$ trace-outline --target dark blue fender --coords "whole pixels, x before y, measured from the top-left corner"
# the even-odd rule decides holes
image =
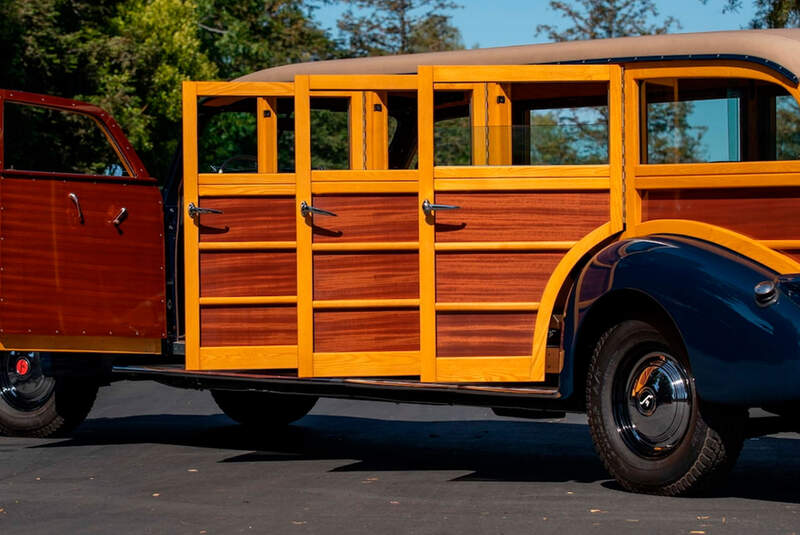
[[[687,350],[698,393],[701,398],[712,402],[753,406],[800,400],[800,300],[789,285],[779,285],[778,302],[766,307],[759,306],[754,299],[754,285],[765,280],[777,280],[778,274],[753,261],[714,244],[691,238],[670,235],[631,239],[614,243],[594,256],[584,269],[568,299],[564,329],[565,366],[561,374],[562,394],[568,396],[572,393],[577,341],[595,306],[607,305],[615,295],[642,293],[657,303],[675,324]]]

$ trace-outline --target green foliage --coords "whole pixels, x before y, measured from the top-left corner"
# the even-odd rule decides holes
[[[317,26],[311,17],[312,9],[309,3],[301,0],[198,0],[199,36],[202,42],[202,48],[211,61],[218,67],[220,78],[229,79],[272,66],[338,57],[342,54],[325,31]]]
[[[555,41],[608,38],[667,33],[674,28],[680,28],[679,22],[671,17],[660,19],[658,10],[653,0],[578,0],[574,2],[551,0],[549,4],[551,9],[559,13],[572,24],[563,30],[550,25],[537,25],[537,34],[543,34]],[[649,161],[697,161],[702,151],[703,129],[688,129],[688,119],[694,108],[690,101],[653,106],[648,109],[648,129]],[[597,132],[580,128],[580,118],[574,114],[566,120],[578,128],[576,134],[563,140],[564,145],[577,142],[587,147],[597,141]],[[560,150],[557,138],[548,145],[554,150]],[[607,126],[607,111],[603,111],[604,121]]]
[[[154,176],[165,177],[180,137],[181,103],[181,82],[185,80],[225,79],[284,63],[340,56],[334,41],[311,19],[310,0],[0,0],[0,77],[4,87],[81,99],[100,105],[115,117]]]
[[[600,164],[608,162],[608,146],[607,107],[595,107],[576,112],[572,110],[555,110],[535,111],[531,113],[529,133],[530,137],[530,163],[555,165],[572,164]]]
[[[753,3],[756,9],[756,13],[754,17],[750,22],[751,28],[788,28],[800,26],[800,3],[796,0],[754,0]],[[737,12],[742,6],[742,0],[724,0],[723,8],[723,12]],[[705,5],[709,0],[701,0]]]
[[[448,0],[340,0],[350,7],[337,24],[346,41],[348,55],[357,56],[368,56],[392,54],[400,54],[459,49],[464,48],[459,31],[451,22],[447,12],[462,6]]]
[[[457,117],[439,121],[434,124],[434,151],[435,165],[472,165],[472,130],[469,117]]]
[[[339,111],[324,109],[312,109],[310,119],[311,141],[311,169],[350,169],[349,117],[347,110]],[[352,162],[356,164],[361,162]]]
[[[694,127],[690,122],[689,117],[694,108],[692,102],[669,102],[652,103],[648,105],[647,114],[647,163],[686,163],[707,161],[702,139],[708,127]]]
[[[796,159],[800,153],[800,108],[796,100],[790,95],[780,96],[776,98],[776,160]]]
[[[198,137],[198,168],[200,172],[213,173],[221,171],[226,172],[252,172],[256,170],[257,156],[257,129],[255,113],[255,99],[252,100],[252,112],[238,111],[229,111],[211,116],[205,120]]]

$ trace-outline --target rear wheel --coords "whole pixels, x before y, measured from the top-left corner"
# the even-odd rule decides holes
[[[672,340],[652,325],[639,321],[624,321],[605,332],[594,350],[586,387],[588,419],[594,443],[608,470],[622,486],[631,491],[665,495],[679,495],[699,491],[718,482],[733,466],[742,447],[745,410],[701,403],[695,391],[694,380],[680,342]]]
[[[318,397],[296,395],[278,394],[248,391],[216,390],[211,390],[212,395],[219,408],[229,417],[239,423],[249,427],[269,429],[282,427],[303,417],[313,408],[317,401]]]
[[[42,370],[41,354],[37,352],[9,352],[0,354],[0,434],[10,436],[47,437],[57,435],[64,435],[76,427],[85,419],[92,407],[98,390],[97,380],[69,377],[58,378],[45,376]]]

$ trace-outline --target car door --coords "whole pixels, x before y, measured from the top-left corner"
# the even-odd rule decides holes
[[[165,336],[165,300],[162,202],[156,181],[149,177],[115,122],[97,107],[68,100],[5,90],[2,96],[3,152],[0,198],[0,330],[6,349],[45,349],[142,352],[160,352],[161,339]]]

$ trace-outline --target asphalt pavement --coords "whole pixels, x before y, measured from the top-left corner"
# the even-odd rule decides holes
[[[489,409],[322,399],[310,414],[274,437],[248,433],[219,412],[208,393],[178,390],[148,382],[124,382],[102,389],[92,413],[71,439],[0,438],[0,534],[144,533],[187,534],[247,533],[284,534],[409,534],[682,533],[698,535],[720,533],[800,533],[800,435],[784,434],[748,440],[728,484],[711,495],[691,498],[667,498],[629,494],[612,482],[594,452],[582,414],[551,422],[496,417]]]

